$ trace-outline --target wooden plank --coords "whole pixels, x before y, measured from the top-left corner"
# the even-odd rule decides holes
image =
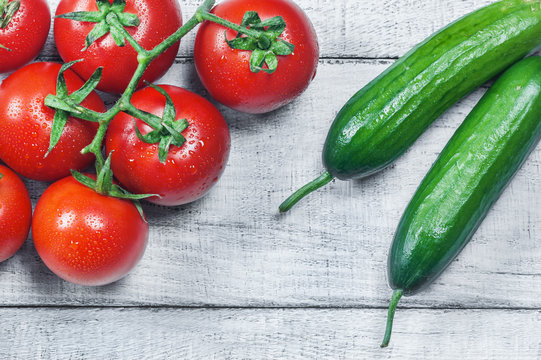
[[[386,284],[386,257],[399,217],[422,178],[455,129],[482,94],[482,90],[476,92],[441,117],[394,166],[364,181],[336,182],[309,197],[290,213],[282,216],[277,215],[277,205],[295,189],[321,172],[320,152],[330,122],[343,103],[361,86],[369,81],[392,62],[387,61],[325,60],[320,63],[319,74],[309,90],[292,104],[270,114],[259,116],[245,115],[220,107],[229,123],[232,134],[232,150],[227,170],[221,180],[206,198],[190,205],[174,208],[144,205],[151,224],[151,236],[145,256],[132,274],[118,283],[103,288],[82,288],[67,283],[57,278],[42,265],[30,240],[14,258],[0,265],[0,304],[135,305],[143,304],[245,306],[386,306],[390,292]],[[541,194],[541,148],[537,148],[488,217],[470,245],[437,283],[424,294],[404,301],[404,306],[485,307],[541,308],[541,198],[535,194]],[[163,83],[182,84],[203,94],[190,61],[181,61],[166,76]],[[46,184],[28,181],[33,200],[37,201]]]
[[[524,360],[541,358],[541,341],[538,335],[541,316],[540,311],[484,311],[466,310],[440,311],[399,309],[391,346],[386,349],[379,349],[385,318],[385,310],[316,310],[312,309],[266,310],[252,310],[110,309],[75,310],[71,309],[2,309],[0,356],[5,359],[99,359],[346,359],[456,359],[458,353],[461,359]]]
[[[294,0],[305,11],[315,27],[320,45],[320,53],[322,57],[386,58],[394,58],[404,54],[412,47],[440,28],[468,13],[495,1],[493,0],[361,0]],[[179,0],[185,21],[192,16],[203,0]],[[191,32],[183,41],[179,56],[184,57],[192,55],[195,32]],[[49,58],[56,55],[52,33],[47,43],[43,58]],[[60,0],[47,0],[53,15]]]

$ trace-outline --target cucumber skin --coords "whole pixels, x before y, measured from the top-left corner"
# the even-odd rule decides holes
[[[437,32],[415,47],[352,97],[339,112],[330,129],[323,150],[323,164],[334,177],[344,180],[369,176],[386,167],[406,151],[434,120],[457,101],[519,60],[541,44],[541,0],[504,0],[480,9],[460,19]]]
[[[431,283],[452,261],[472,237],[491,207],[541,138],[541,57],[531,57],[519,62],[502,75],[471,112],[450,140],[420,185],[408,206],[399,224],[388,259],[388,275],[390,287],[404,291],[404,295],[412,295]]]

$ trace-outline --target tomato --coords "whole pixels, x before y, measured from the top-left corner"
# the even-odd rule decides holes
[[[46,41],[50,26],[51,18],[50,10],[45,0],[21,0],[19,9],[5,28],[0,28],[0,44],[12,51],[0,48],[0,73],[12,71],[20,67],[34,59],[39,53]],[[2,9],[0,9],[0,17],[1,13]]]
[[[56,18],[54,26],[54,37],[60,55],[65,62],[83,59],[85,60],[74,65],[73,70],[83,78],[87,80],[99,66],[104,66],[102,80],[97,88],[103,91],[113,93],[123,93],[138,65],[137,53],[129,43],[122,47],[118,47],[109,33],[96,41],[86,51],[81,51],[85,45],[85,38],[97,23],[73,21],[68,19]],[[132,36],[143,48],[150,50],[176,31],[182,24],[182,16],[177,0],[127,0],[125,12],[137,14],[141,22],[138,27],[125,27]],[[153,82],[162,76],[172,65],[179,48],[179,41],[152,62],[145,72],[142,80]],[[64,14],[77,11],[97,11],[96,0],[61,0],[56,11],[56,15]]]
[[[4,261],[14,255],[27,238],[29,233],[32,215],[32,206],[28,192],[22,180],[11,170],[7,166],[0,165],[0,174],[2,174],[0,181],[0,232],[2,235],[0,238],[0,261]]]
[[[43,261],[50,270],[63,279],[81,285],[95,286],[109,284],[125,276],[138,262],[144,253],[148,236],[148,225],[141,217],[134,204],[130,201],[102,195],[83,185],[70,176],[54,183],[43,193],[36,206],[32,223],[32,233],[36,250]]]
[[[257,11],[262,21],[275,16],[282,16],[286,23],[286,30],[278,37],[296,46],[292,55],[278,56],[278,68],[272,75],[262,71],[255,73],[251,71],[249,63],[251,52],[230,48],[224,40],[224,30],[228,40],[234,39],[237,33],[220,25],[208,21],[202,24],[196,36],[194,55],[197,72],[203,84],[213,98],[225,105],[239,111],[249,113],[265,113],[276,109],[290,102],[303,92],[315,76],[318,62],[319,50],[316,33],[310,21],[302,10],[290,0],[228,0],[219,4],[212,10],[213,14],[235,23],[240,24],[246,11]]]
[[[185,143],[179,147],[172,145],[169,150],[167,161],[163,165],[159,160],[158,144],[147,144],[137,137],[134,125],[134,118],[124,113],[119,113],[110,124],[105,142],[107,154],[113,151],[111,167],[118,181],[132,193],[160,194],[161,198],[154,197],[147,200],[157,204],[171,206],[185,204],[196,200],[204,195],[216,183],[223,171],[227,161],[230,147],[230,136],[227,124],[219,111],[207,100],[187,90],[175,86],[161,85],[171,97],[176,110],[176,120],[185,119],[189,122],[188,128],[182,132],[186,139]],[[156,90],[149,87],[136,92],[131,101],[135,107],[159,116],[163,114],[166,98]],[[135,124],[143,135],[149,133],[152,128],[136,118]]]
[[[56,147],[45,158],[49,145],[51,129],[55,111],[44,105],[44,99],[49,94],[56,94],[56,84],[61,65],[54,63],[32,63],[18,70],[5,79],[0,88],[0,158],[10,167],[23,176],[36,180],[47,181],[57,180],[70,174],[70,169],[83,169],[92,163],[94,156],[90,154],[83,155],[79,152],[91,142],[97,130],[98,124],[71,117],[69,117],[63,133]],[[89,97],[80,104],[95,111],[104,112],[106,108],[103,102],[96,93],[91,93]],[[69,94],[83,86],[82,80],[72,71],[68,70],[64,73]]]

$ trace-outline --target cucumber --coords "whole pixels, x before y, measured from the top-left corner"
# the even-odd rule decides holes
[[[280,205],[280,212],[287,211],[309,193],[328,183],[334,178],[345,180],[369,176],[383,169],[405,152],[435,119],[460,99],[522,58],[541,44],[541,0],[503,0],[480,9],[447,26],[415,47],[352,97],[339,112],[330,129],[323,150],[323,163],[327,170],[320,177],[301,188]]]
[[[388,272],[389,284],[394,291],[389,310],[388,326],[382,346],[386,346],[389,342],[395,309],[402,295],[412,295],[420,291],[441,274],[472,237],[489,210],[541,138],[541,57],[532,57],[521,61],[505,72],[487,92],[468,116],[450,140],[420,185],[400,220],[388,258]]]

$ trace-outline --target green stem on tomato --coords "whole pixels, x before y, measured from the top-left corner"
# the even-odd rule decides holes
[[[107,131],[110,120],[108,121],[101,121],[97,132],[92,142],[80,152],[84,154],[90,153],[94,154],[96,159],[95,167],[97,174],[102,169],[104,164],[104,160],[101,149],[103,140]]]
[[[129,84],[119,100],[115,103],[111,109],[110,109],[100,117],[98,130],[91,144],[84,148],[82,152],[85,153],[93,153],[96,158],[96,170],[98,171],[102,169],[105,162],[101,150],[102,144],[106,134],[108,126],[114,117],[120,112],[127,109],[132,110],[136,108],[131,105],[130,100],[136,89],[150,61],[141,61],[139,64]]]
[[[5,29],[9,24],[17,11],[19,10],[21,1],[19,0],[9,2],[2,0],[0,3],[0,28]]]
[[[80,105],[70,102],[66,102],[68,106],[72,108],[71,114],[82,119],[99,123],[99,127],[95,136],[91,143],[83,149],[82,153],[93,153],[96,158],[96,170],[98,174],[106,163],[102,153],[102,146],[109,124],[116,115],[122,111],[143,121],[155,129],[160,130],[163,126],[160,118],[138,109],[131,104],[131,99],[141,81],[146,70],[152,61],[173,45],[199,24],[207,20],[212,21],[246,35],[259,39],[261,33],[220,18],[210,13],[211,8],[215,5],[215,0],[205,0],[188,21],[175,32],[151,50],[144,49],[123,26],[116,14],[110,12],[107,16],[107,23],[126,39],[129,44],[137,51],[138,66],[124,92],[111,108],[104,113],[100,113],[87,109]]]
[[[159,131],[163,128],[160,118],[152,114],[143,111],[137,108],[130,103],[123,111],[128,114],[143,121],[154,129]]]
[[[85,120],[93,122],[99,122],[105,118],[106,113],[102,113],[94,111],[85,107],[74,103],[68,99],[64,100],[69,106],[73,108],[73,111],[69,114],[75,117]]]
[[[106,18],[108,24],[113,27],[123,35],[124,37],[132,46],[139,54],[148,52],[132,37],[132,36],[119,21],[118,16],[114,13],[109,13]]]
[[[215,0],[205,0],[201,6],[197,9],[195,14],[181,27],[174,33],[166,39],[161,43],[148,52],[148,57],[151,61],[158,56],[178,41],[197,26],[200,23],[206,20],[204,16],[209,13],[210,9],[214,6]]]
[[[68,104],[73,107],[73,114],[83,119],[100,123],[100,128],[107,128],[111,120],[121,111],[126,111],[136,115],[137,117],[141,116],[143,121],[147,122],[152,126],[160,128],[161,124],[151,116],[135,108],[131,103],[131,98],[135,92],[143,76],[145,71],[153,60],[178,41],[201,22],[205,20],[204,15],[208,13],[215,3],[215,0],[205,0],[190,20],[189,20],[174,33],[151,50],[147,50],[142,47],[121,24],[116,15],[112,13],[108,15],[108,23],[122,34],[138,53],[138,66],[123,94],[117,102],[106,113],[99,113],[86,109],[80,105]],[[92,143],[83,150],[86,153],[91,152],[96,154],[98,142],[101,144],[105,135],[105,131],[98,131],[95,138]],[[96,155],[97,159],[104,159],[101,155]]]
[[[263,34],[261,32],[250,30],[250,29],[231,22],[208,12],[204,12],[200,14],[203,19],[213,22],[231,29],[237,32],[254,38],[259,40]]]
[[[113,107],[106,112],[101,114],[99,117],[99,125],[98,130],[96,134],[91,143],[80,152],[84,154],[89,153],[94,153],[96,160],[95,168],[98,173],[102,169],[105,162],[102,153],[102,144],[104,140],[109,125],[112,120],[121,110],[118,100],[113,106]]]
[[[144,74],[144,73],[150,62],[145,59],[139,59],[141,57],[138,57],[139,60],[139,64],[136,70],[125,91],[115,105],[118,105],[119,110],[123,110],[129,106],[131,98],[135,92]]]

